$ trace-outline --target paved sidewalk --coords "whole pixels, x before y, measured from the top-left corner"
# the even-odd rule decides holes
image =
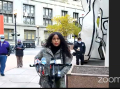
[[[15,63],[16,57],[14,55],[10,57],[9,57],[6,64],[5,76],[4,77],[0,76],[0,88],[40,88],[40,85],[38,83],[40,78],[37,73],[35,69],[35,67],[29,67],[29,64],[33,64],[34,60],[34,55],[25,55],[23,59],[23,68],[16,68],[16,61]],[[77,64],[76,63],[76,59],[74,55],[72,62],[73,65]],[[100,65],[103,65],[104,62],[103,61],[99,61],[99,63],[95,65],[99,65],[100,62]],[[9,65],[11,62],[11,66],[7,67],[8,63]],[[91,63],[89,64],[90,63],[86,64],[89,65],[91,64],[92,65]],[[72,50],[71,53],[73,52]],[[98,61],[93,61],[96,62]],[[14,60],[14,64],[13,62]]]
[[[36,55],[25,55],[23,58],[23,68],[16,68],[17,64],[15,55],[10,55],[12,56],[8,57],[6,65],[5,74],[5,76],[4,77],[0,76],[0,88],[40,88],[39,81],[40,78],[35,69],[35,67],[29,67],[30,64],[33,64],[34,60],[34,56]]]
[[[4,77],[0,76],[0,88],[40,88],[39,84],[38,83],[40,78],[37,73],[34,67],[29,67],[29,64],[25,64],[23,68],[14,68],[9,70],[5,72],[5,76]]]

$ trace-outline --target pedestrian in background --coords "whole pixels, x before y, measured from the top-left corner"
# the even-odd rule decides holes
[[[15,52],[17,60],[17,68],[21,67],[22,69],[23,63],[23,59],[22,61],[24,53],[23,51],[25,48],[21,41],[22,40],[18,40],[18,42],[16,46],[15,47],[16,52],[15,50]]]
[[[76,54],[76,65],[79,65],[79,59],[81,59],[81,65],[85,64],[84,63],[84,56],[86,48],[85,43],[81,41],[81,38],[78,38],[78,40],[74,45],[73,49],[75,50]]]
[[[11,49],[10,45],[5,39],[4,35],[2,36],[0,36],[0,70],[1,76],[5,76],[4,72],[6,65],[7,58],[10,54],[11,53]]]

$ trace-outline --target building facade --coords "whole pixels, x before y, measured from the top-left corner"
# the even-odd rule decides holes
[[[79,17],[81,17],[84,12],[80,3],[80,6],[79,3],[81,2],[74,0],[73,1],[74,4],[70,4],[69,2],[66,3],[61,1],[55,0],[4,0],[0,0],[0,14],[4,15],[4,33],[6,40],[10,42],[10,44],[15,44],[15,36],[10,35],[15,33],[15,23],[14,12],[18,13],[17,14],[16,19],[16,28],[17,34],[20,34],[20,36],[17,36],[17,39],[21,39],[23,41],[35,41],[36,43],[36,45],[41,45],[41,41],[45,40],[50,35],[47,33],[46,26],[49,24],[53,25],[55,23],[50,20],[57,15],[64,15],[68,14],[72,17],[77,19],[77,21]],[[72,36],[67,37],[70,38],[72,38]],[[79,5],[76,5],[77,4]]]

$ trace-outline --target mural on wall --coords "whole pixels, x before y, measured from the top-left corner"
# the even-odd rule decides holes
[[[94,59],[100,59],[104,60],[105,59],[106,49],[106,43],[107,38],[110,38],[107,35],[107,30],[109,26],[108,24],[109,20],[109,15],[108,10],[109,0],[81,0],[85,14],[83,18],[82,19],[82,31],[78,34],[81,34],[78,36],[81,36],[83,42],[85,42],[86,46],[85,60]],[[99,16],[99,25],[97,25],[97,20]]]

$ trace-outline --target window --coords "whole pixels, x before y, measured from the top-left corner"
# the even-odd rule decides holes
[[[29,17],[23,16],[23,23],[26,24],[35,25],[34,17]]]
[[[13,16],[10,14],[3,14],[4,16],[4,22],[7,23],[13,23]]]
[[[50,8],[43,8],[43,15],[52,17],[52,9]]]
[[[27,17],[23,16],[23,23],[27,24],[26,23],[26,18]]]
[[[28,33],[28,39],[31,39],[31,33]]]
[[[4,22],[7,23],[7,15],[4,15]]]
[[[7,10],[7,2],[3,2],[3,10]]]
[[[48,9],[46,9],[46,16],[48,16]]]
[[[30,24],[30,18],[28,16],[27,20],[27,24]]]
[[[46,11],[43,7],[43,15],[46,15]]]
[[[0,9],[2,9],[2,1],[0,1]]]
[[[26,5],[23,5],[23,12],[26,12]]]
[[[14,30],[6,29],[4,31],[5,39],[8,40],[14,40],[14,38],[11,34],[15,33],[14,32]]]
[[[62,16],[64,16],[69,12],[67,11],[62,10]]]
[[[79,15],[78,17],[79,13],[73,12],[73,18],[76,19],[77,19],[78,22]]]
[[[36,39],[35,33],[32,32],[32,34],[31,37],[32,35],[31,39]]]
[[[8,15],[8,23],[12,23],[12,15]]]
[[[52,25],[52,19],[51,21],[52,17],[52,9],[50,8],[43,8],[43,25],[47,26],[48,24]]]
[[[36,31],[34,30],[24,30],[24,39],[27,40],[35,40],[36,38],[36,33],[35,35]]]
[[[49,9],[49,16],[52,16],[52,11],[53,10]]]
[[[49,20],[47,18],[46,21],[46,27],[49,23]]]
[[[8,10],[11,11],[12,11],[12,3],[10,2],[8,2]]]
[[[35,11],[34,6],[32,5],[23,4],[23,12],[27,12],[29,14],[30,13],[34,13]]]
[[[35,7],[32,5],[23,4],[23,23],[26,24],[35,25],[35,19],[34,15],[35,11]],[[25,15],[26,12],[28,16]]]
[[[43,19],[43,25],[47,26],[48,25],[52,25],[52,20],[50,19]]]
[[[46,25],[45,19],[43,19],[43,25]]]
[[[31,6],[31,13],[34,13],[34,6]]]
[[[31,24],[34,25],[34,18],[31,18]]]
[[[13,11],[13,3],[12,2],[0,0],[0,9],[4,10],[5,11]]]
[[[12,2],[0,0],[0,10],[4,11],[0,13],[0,14],[4,15],[4,22],[7,23],[13,23],[13,3]]]
[[[26,5],[26,12],[29,13],[30,13],[30,6]]]

